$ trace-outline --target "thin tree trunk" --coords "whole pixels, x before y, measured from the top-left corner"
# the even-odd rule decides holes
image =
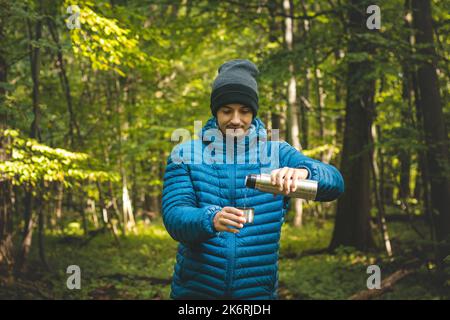
[[[49,266],[46,259],[45,250],[45,221],[43,204],[43,194],[40,194],[38,198],[37,208],[38,212],[38,238],[39,256],[42,263],[46,270],[50,270]]]
[[[314,70],[314,77],[316,93],[317,105],[317,120],[319,127],[319,145],[323,145],[325,140],[324,137],[324,125],[323,108],[325,97],[324,91],[322,87],[321,80],[321,73],[316,63],[316,59],[314,54],[314,63],[315,61]],[[324,152],[320,152],[320,157],[321,161],[324,161]]]
[[[416,182],[416,188],[415,192],[418,193],[418,200],[421,196],[424,204],[423,208],[425,211],[425,215],[430,226],[430,237],[435,243],[436,239],[435,230],[436,230],[433,219],[433,216],[431,212],[431,203],[428,168],[427,164],[425,151],[419,149],[418,154],[418,166],[419,170],[418,175]],[[424,135],[423,119],[421,105],[421,99],[417,81],[417,76],[416,72],[411,72],[412,79],[412,83],[414,95],[415,105],[416,125],[416,129],[419,134],[419,139],[423,144],[425,140]]]
[[[99,193],[99,202],[100,208],[102,215],[102,220],[104,224],[104,228],[105,228],[109,229],[113,236],[115,240],[116,244],[120,246],[120,243],[117,230],[116,229],[109,218],[107,209],[102,190],[101,184],[97,181],[97,189]]]
[[[336,129],[335,138],[335,144],[340,147],[343,143],[343,139],[342,138],[344,134],[344,117],[342,117],[340,113],[339,114],[336,119],[335,124]],[[341,102],[342,86],[340,79],[336,78],[334,87],[335,93],[335,101],[337,106],[340,106]],[[334,53],[335,61],[336,65],[338,62],[341,58],[341,53],[340,49],[336,49]],[[338,159],[337,163],[340,163],[340,159]]]
[[[104,198],[101,185],[99,182],[96,182],[98,192],[99,196],[99,206],[101,213],[102,220],[104,224],[104,227],[107,227],[107,222],[108,224],[109,219],[108,215]]]
[[[99,227],[98,219],[96,211],[96,205],[94,200],[92,199],[87,199],[87,204],[88,210],[90,213],[91,214],[93,223],[95,228],[98,229]]]
[[[127,185],[127,182],[125,174],[123,175],[122,196],[123,209],[124,219],[124,224],[126,229],[128,230],[132,230],[136,231],[135,228],[135,222],[133,213],[131,200],[129,196]],[[125,224],[125,220],[126,218],[126,222]]]
[[[280,130],[281,122],[280,115],[275,109],[271,114],[271,116],[272,130],[277,129],[275,130]]]
[[[279,37],[284,35],[280,34],[280,25],[277,20],[277,11],[281,6],[278,0],[270,1],[267,4],[269,15],[268,24],[269,22],[269,42],[274,43],[279,43]],[[282,130],[281,119],[281,113],[282,111],[279,105],[276,103],[273,108],[270,112],[270,130],[279,130],[279,137],[281,138],[284,133],[284,130]],[[276,96],[278,91],[277,81],[272,81],[272,92],[273,96]]]
[[[64,184],[61,182],[57,182],[57,195],[55,212],[56,222],[57,227],[61,230],[63,229],[62,220],[62,207],[64,195]]]
[[[140,207],[141,209],[143,204],[139,203],[139,189],[137,173],[136,162],[133,161],[132,166],[132,171],[131,181],[132,179],[131,186],[131,193],[132,197],[131,202],[134,206],[135,208],[134,212],[136,216],[139,216]]]
[[[289,128],[291,145],[298,150],[301,150],[299,135],[299,126],[298,122],[299,116],[298,117],[299,106],[297,100],[297,92],[296,90],[297,84],[295,76],[295,68],[292,60],[289,64],[289,69],[290,77],[287,90],[288,102],[288,118],[290,121],[288,122]],[[285,21],[285,43],[288,51],[293,51],[294,27],[294,22],[292,18],[286,16]],[[295,211],[294,226],[298,227],[302,227],[302,220],[303,210],[302,199],[292,199],[294,203],[293,207]],[[286,14],[292,17],[294,10],[292,0],[284,0],[283,5]]]
[[[383,162],[380,162],[380,165],[383,165],[384,179],[382,189],[380,189],[382,192],[383,204],[393,206],[394,204],[394,189],[395,183],[393,175],[394,169],[391,162],[389,161],[384,161],[384,157],[382,157]],[[378,127],[378,131],[381,139],[381,133]]]
[[[85,194],[83,190],[80,190],[79,203],[78,201],[79,205],[78,210],[80,214],[82,221],[83,232],[86,237],[88,234],[88,223],[86,215],[85,202]],[[81,184],[80,189],[82,189],[82,185]]]
[[[64,59],[63,60],[62,49],[59,40],[58,32],[55,23],[49,18],[47,24],[51,35],[58,49],[57,54],[57,64],[59,69],[59,73],[61,81],[61,85],[65,95],[67,105],[67,109],[69,114],[69,134],[71,146],[73,149],[75,144],[74,137],[74,129],[76,130],[77,138],[77,142],[80,143],[82,142],[81,138],[80,129],[76,120],[75,114],[73,109],[73,105],[70,85],[65,68]]]
[[[346,118],[341,166],[341,170],[346,184],[346,192],[339,198],[332,240],[329,248],[333,250],[341,245],[355,247],[361,250],[366,250],[374,246],[370,224],[370,153],[368,149],[370,130],[372,122],[374,105],[375,80],[367,76],[373,73],[374,64],[370,60],[348,63],[347,82]],[[365,10],[370,2],[352,0],[348,9],[349,19],[348,29],[350,33],[348,48],[348,53],[359,53],[363,52],[373,54],[374,50],[373,45],[359,37],[368,31],[365,25]]]
[[[24,271],[25,263],[27,257],[30,250],[32,240],[32,236],[34,225],[33,217],[32,213],[33,203],[33,196],[29,186],[26,187],[24,203],[25,203],[24,214],[24,225],[23,236],[21,244],[20,250],[16,259],[17,262],[15,266],[15,270],[16,274],[20,273]]]
[[[309,88],[310,84],[309,79],[309,69],[307,68],[305,76],[303,80],[303,85],[301,89],[300,100],[300,111],[301,137],[301,144],[304,149],[308,149],[309,143],[309,125],[308,112],[311,108],[309,100]]]
[[[11,199],[12,199],[12,185],[10,181],[1,175],[0,176],[0,268],[3,264],[8,279],[11,276],[14,263],[13,250],[13,220],[12,213],[13,207]],[[9,140],[3,136],[3,130],[0,126],[0,161],[5,161],[9,156]]]
[[[377,140],[377,129],[372,125],[371,140],[371,158],[371,165],[373,181],[373,188],[375,197],[375,201],[377,209],[377,213],[379,226],[381,235],[387,255],[390,257],[393,255],[392,250],[390,239],[387,227],[386,219],[385,206],[381,194],[381,190],[383,190],[379,186],[383,180],[383,173],[378,167],[377,162],[377,158],[381,157],[381,152],[376,152],[375,143]],[[380,164],[384,160],[380,159]],[[380,181],[380,183],[377,182]]]
[[[13,233],[12,212],[11,197],[12,191],[10,182],[7,180],[1,180],[0,183],[0,228],[0,265],[5,267],[6,274],[8,278],[12,273],[12,269],[14,264],[13,247]],[[2,147],[0,144],[0,148]]]
[[[122,223],[126,223],[121,219],[121,214],[117,200],[114,194],[114,191],[113,186],[111,181],[109,181],[109,195],[111,199],[111,203],[116,217],[118,221],[119,225],[120,228],[123,229],[123,227]]]
[[[40,48],[37,44],[34,48],[31,43],[39,41],[41,39],[42,31],[42,22],[40,18],[36,21],[35,28],[35,32],[33,35],[32,26],[30,20],[27,20],[29,43],[29,54],[31,70],[31,76],[33,84],[32,93],[32,101],[34,118],[32,122],[30,136],[40,141],[41,140],[40,129],[41,112],[39,102],[40,95],[39,90],[39,79],[41,55]],[[32,200],[33,198],[31,188],[26,188],[25,200],[24,223],[24,230],[20,253],[17,259],[17,267],[16,271],[20,272],[24,270],[24,265],[30,249],[32,240],[33,225],[32,206]],[[42,4],[40,1],[38,12],[42,9]]]
[[[271,130],[278,130],[279,132],[279,136],[281,139],[281,118],[280,114],[281,110],[280,106],[277,104],[275,104],[273,109],[271,113]],[[274,93],[277,92],[277,86],[275,82],[272,82],[272,90]]]
[[[116,105],[117,109],[117,127],[119,142],[119,156],[118,160],[119,164],[119,170],[121,174],[122,180],[122,208],[123,222],[122,229],[124,236],[128,231],[132,230],[136,232],[135,226],[135,222],[132,207],[131,200],[129,196],[126,172],[123,157],[122,144],[126,142],[126,138],[123,134],[123,132],[128,130],[129,124],[127,120],[123,120],[122,118],[126,118],[125,111],[125,106],[128,102],[129,86],[126,78],[122,78],[116,81],[116,87],[115,85],[116,92],[119,96],[120,88],[123,87],[123,98],[121,102],[117,101]],[[121,85],[123,82],[123,86]]]
[[[300,108],[299,121],[301,133],[300,141],[301,145],[304,149],[308,149],[309,131],[308,110],[311,110],[312,108],[310,101],[310,70],[307,66],[304,72],[303,83],[299,92],[299,98]],[[295,37],[301,41],[305,41],[309,38],[310,22],[307,20],[297,21],[298,25],[299,36]],[[304,15],[307,11],[306,6],[303,0],[302,0],[300,4]]]
[[[403,105],[401,111],[401,121],[404,127],[411,128],[413,124],[412,117],[412,80],[411,69],[408,62],[402,62],[402,69],[403,76],[402,81],[402,99],[405,104],[406,101],[406,106]],[[404,204],[410,196],[410,180],[411,176],[410,172],[411,168],[411,152],[401,147],[399,156],[400,166],[400,179],[399,198]],[[410,0],[405,0],[404,9],[404,26],[407,31],[406,40],[408,44],[411,42],[411,36],[410,32],[411,28],[408,18],[410,13]],[[409,49],[408,56],[412,53]]]
[[[0,267],[4,266],[6,277],[10,282],[14,263],[13,250],[13,215],[12,215],[14,203],[13,202],[13,197],[12,182],[0,172]],[[0,162],[9,160],[11,156],[11,138],[6,136],[4,133],[8,126],[8,116],[4,109],[0,108]],[[7,63],[4,51],[0,47],[0,83],[7,83]],[[5,101],[6,92],[3,86],[0,86],[0,107]],[[0,38],[4,39],[4,19],[0,19]]]
[[[30,58],[31,76],[33,84],[32,93],[32,97],[33,113],[34,117],[33,121],[31,125],[31,138],[35,138],[39,141],[41,140],[40,129],[41,114],[40,105],[39,81],[39,77],[41,62],[41,53],[39,45],[32,46],[31,42],[37,42],[41,39],[42,31],[42,23],[41,19],[38,19],[35,26],[35,34],[33,35],[31,23],[29,20],[27,21],[28,25]],[[42,7],[42,3],[39,1],[40,8]]]
[[[439,82],[436,71],[437,59],[434,46],[433,31],[431,9],[431,4],[429,0],[412,0],[414,26],[416,30],[417,53],[428,58],[426,60],[419,63],[417,72],[418,78],[418,84],[420,95],[420,106],[422,110],[425,139],[427,146],[426,155],[429,172],[431,195],[432,214],[436,216],[436,230],[437,240],[440,241],[438,263],[440,265],[445,257],[450,254],[450,186],[449,179],[446,173],[449,167],[448,140],[447,130],[441,102]]]
[[[374,190],[378,193],[378,200],[383,208],[383,212],[386,204],[386,190],[385,183],[387,179],[386,177],[387,175],[385,169],[385,164],[383,152],[383,148],[380,146],[377,153],[375,149],[375,146],[373,146],[372,157],[376,157],[370,162],[376,166],[377,174],[374,178],[375,183],[377,176],[379,182],[377,186],[374,186]],[[381,131],[379,125],[372,125],[371,134],[370,138],[372,142],[371,143],[372,146],[376,140],[378,143],[381,139]]]

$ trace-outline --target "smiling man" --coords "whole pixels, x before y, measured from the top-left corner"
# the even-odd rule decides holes
[[[307,157],[285,142],[268,141],[264,125],[257,115],[259,105],[257,81],[258,69],[251,61],[236,58],[221,65],[212,87],[210,108],[213,116],[203,128],[202,134],[214,129],[224,138],[212,141],[205,139],[187,141],[194,148],[188,148],[192,159],[199,149],[203,156],[208,149],[220,150],[221,145],[225,147],[226,152],[215,156],[212,161],[199,163],[179,162],[169,157],[165,173],[162,204],[164,224],[169,233],[179,244],[172,284],[171,299],[276,299],[278,280],[278,254],[281,228],[287,208],[287,199],[281,195],[273,196],[256,189],[245,189],[245,177],[250,174],[270,173],[274,185],[287,194],[295,189],[294,181],[298,179],[309,179],[318,181],[316,201],[333,201],[344,191],[344,183],[341,175],[335,167]],[[253,224],[247,224],[240,207],[252,207],[255,211]],[[269,162],[261,161],[266,152],[272,156]],[[256,154],[255,161],[237,161],[251,158]],[[238,148],[238,141],[244,141],[244,148]],[[226,162],[218,161],[226,156]],[[256,145],[255,141],[265,141]],[[229,149],[232,156],[229,162]]]

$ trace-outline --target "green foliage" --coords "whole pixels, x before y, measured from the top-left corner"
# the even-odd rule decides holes
[[[38,182],[49,181],[57,181],[64,182],[65,186],[69,186],[75,181],[80,181],[84,180],[89,181],[118,181],[118,175],[114,173],[96,169],[91,160],[91,163],[87,154],[71,152],[64,149],[56,148],[51,148],[32,139],[22,137],[17,130],[5,130],[3,133],[5,137],[11,137],[11,159],[0,162],[0,171],[4,177],[8,177],[14,184],[19,185],[26,183],[32,186],[36,186]]]
[[[131,30],[120,26],[118,19],[110,19],[106,18],[92,10],[93,2],[86,1],[81,4],[79,19],[82,28],[74,28],[71,33],[72,47],[76,57],[85,57],[91,62],[93,70],[113,70],[122,76],[126,76],[121,66],[133,68],[140,64],[143,65],[149,62],[149,57],[139,49],[139,35],[131,35]],[[107,3],[103,4],[104,9],[109,9],[110,5]],[[68,0],[67,6],[72,3]]]
[[[119,247],[110,234],[99,234],[86,246],[82,245],[83,239],[78,232],[74,232],[70,235],[57,235],[47,234],[46,240],[47,254],[47,259],[52,269],[52,273],[48,274],[38,268],[36,273],[45,275],[38,283],[42,285],[42,289],[53,298],[62,299],[168,299],[170,291],[169,281],[172,275],[177,243],[171,239],[161,222],[157,222],[149,227],[139,222],[137,235],[133,234],[121,238]],[[66,286],[66,267],[73,264],[80,266],[82,279],[81,290],[68,290]],[[30,257],[35,265],[39,265],[39,258],[36,248]],[[80,228],[70,222],[67,228],[71,227],[74,231]],[[50,286],[53,288],[51,292],[44,289]],[[0,298],[3,292],[0,288]],[[162,280],[161,285],[157,280]]]
[[[42,182],[61,182],[67,187],[80,186],[83,194],[75,205],[82,205],[86,199],[99,201],[97,184],[84,182],[107,182],[102,185],[106,206],[114,196],[121,211],[122,178],[126,177],[133,208],[148,210],[149,203],[161,195],[165,162],[175,142],[169,140],[175,128],[186,128],[193,134],[193,120],[206,121],[209,116],[210,87],[220,64],[232,58],[249,58],[257,64],[261,72],[259,81],[260,115],[267,125],[276,113],[286,120],[286,89],[293,65],[298,95],[307,109],[302,119],[308,121],[308,148],[302,152],[311,157],[330,156],[333,163],[338,163],[341,154],[343,129],[337,126],[345,120],[346,77],[349,63],[370,63],[374,66],[359,80],[376,79],[374,121],[381,133],[373,146],[384,163],[384,188],[393,187],[395,206],[387,206],[387,213],[405,214],[398,201],[399,154],[411,155],[410,186],[413,191],[420,174],[418,154],[430,147],[423,143],[413,100],[404,98],[405,71],[419,61],[429,61],[430,57],[410,50],[409,32],[404,23],[404,1],[395,0],[382,3],[382,30],[355,35],[360,43],[372,43],[375,52],[348,53],[348,41],[352,39],[346,21],[347,5],[338,1],[294,1],[295,13],[313,16],[320,11],[329,12],[307,20],[295,19],[295,31],[292,51],[287,49],[284,40],[285,19],[279,7],[273,16],[260,1],[200,1],[166,2],[86,0],[74,2],[63,0],[49,2],[4,0],[0,2],[2,25],[0,54],[7,67],[7,82],[1,82],[0,117],[6,121],[10,147],[8,160],[0,163],[0,174],[21,186],[43,187]],[[169,285],[154,285],[144,277],[170,278],[175,257],[176,243],[167,235],[160,221],[149,227],[139,225],[137,235],[129,234],[118,247],[108,234],[99,235],[85,247],[79,247],[68,239],[84,242],[80,213],[64,209],[60,230],[47,231],[46,247],[49,261],[57,275],[38,270],[42,287],[54,288],[45,294],[59,298],[168,298]],[[305,203],[306,224],[300,230],[285,223],[282,233],[280,255],[280,294],[282,298],[329,299],[345,299],[365,286],[365,267],[374,261],[384,263],[389,273],[395,269],[382,254],[365,254],[349,248],[339,248],[335,254],[307,254],[328,247],[334,223],[307,215],[320,207],[329,213],[327,205]],[[450,111],[448,102],[448,33],[449,1],[433,1],[433,27],[435,31],[438,73],[447,124]],[[420,251],[425,258],[433,255],[427,227],[419,222],[408,225],[389,223],[394,254],[409,256]],[[428,283],[426,269],[402,281],[397,289],[382,298],[437,297],[433,285]],[[40,49],[39,96],[41,144],[25,136],[35,116],[33,109],[30,49]],[[65,287],[65,266],[78,262],[87,275],[82,292],[68,291]],[[80,29],[69,30],[65,23],[68,18],[67,7],[73,4],[80,6]],[[424,213],[422,199],[418,197],[406,199],[411,215],[420,216]],[[54,205],[48,196],[53,191],[48,187],[43,196],[46,208]],[[37,248],[33,246],[31,266],[39,266]],[[36,25],[42,23],[42,37],[36,41]],[[48,21],[54,22],[54,30],[50,30]],[[112,216],[111,221],[117,222],[122,218]],[[16,289],[11,295],[26,293]],[[325,136],[318,136],[323,127]],[[319,115],[319,101],[323,107]]]
[[[369,275],[366,271],[368,266],[375,264],[379,265],[381,270],[381,280],[402,267],[402,263],[414,256],[417,251],[417,243],[420,242],[418,234],[407,223],[390,223],[390,233],[395,257],[392,261],[387,255],[379,252],[365,253],[360,252],[350,247],[340,247],[332,254],[325,252],[319,254],[311,252],[312,249],[321,249],[326,248],[331,238],[333,224],[328,221],[320,226],[310,222],[301,228],[295,228],[291,226],[283,226],[281,242],[279,269],[280,270],[279,279],[280,284],[279,293],[281,299],[347,299],[358,292],[367,289],[366,282]],[[379,299],[440,299],[442,294],[436,281],[433,269],[423,266],[415,273],[407,277],[396,284],[393,291],[383,294]],[[416,223],[416,228],[423,232],[427,231],[427,226],[422,223]]]
[[[119,247],[108,233],[96,235],[87,245],[83,245],[84,239],[80,234],[79,223],[69,222],[65,228],[72,231],[70,235],[47,233],[45,244],[47,251],[47,259],[52,270],[50,274],[41,267],[37,246],[32,249],[30,261],[35,271],[33,289],[23,293],[20,280],[11,287],[0,287],[0,297],[14,298],[93,299],[169,299],[170,281],[174,267],[177,244],[166,231],[161,220],[157,219],[150,225],[138,224],[138,233],[121,238]],[[397,254],[395,261],[391,261],[385,255],[374,252],[369,254],[356,251],[351,248],[341,247],[333,254],[326,253],[312,254],[311,250],[325,248],[331,236],[333,224],[328,221],[320,226],[310,221],[300,229],[285,225],[282,230],[279,269],[279,299],[347,299],[354,294],[365,289],[368,276],[366,270],[369,265],[376,264],[380,265],[383,279],[402,266],[402,256]],[[416,273],[405,278],[396,284],[393,291],[385,293],[379,299],[439,299],[440,295],[434,282],[431,271],[425,265]],[[392,232],[392,237],[403,241],[402,249],[413,246],[418,237],[407,223],[395,223]],[[66,268],[73,264],[79,265],[82,272],[81,290],[67,290],[66,285],[67,276]],[[394,247],[394,252],[399,252],[398,240]],[[39,288],[40,293],[36,292],[34,288]]]

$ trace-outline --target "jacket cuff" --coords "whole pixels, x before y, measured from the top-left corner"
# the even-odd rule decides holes
[[[317,168],[317,164],[313,161],[308,160],[303,162],[296,168],[303,168],[307,170],[308,171],[308,175],[307,179],[311,180],[320,181],[320,178],[319,173]]]
[[[214,227],[213,219],[218,212],[222,210],[222,208],[218,206],[210,206],[206,209],[202,222],[202,227],[205,232],[209,235],[213,236],[218,234],[218,233]]]
[[[310,168],[306,167],[308,166],[302,165],[300,166],[298,166],[297,169],[306,169],[308,172],[308,176],[304,179],[311,179],[311,175],[312,175]]]

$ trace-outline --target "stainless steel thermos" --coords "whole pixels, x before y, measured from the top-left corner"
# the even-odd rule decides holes
[[[305,179],[299,179],[293,183],[297,183],[297,188],[295,192],[291,192],[287,194],[280,192],[278,186],[272,185],[271,180],[270,174],[252,174],[246,176],[245,181],[246,187],[251,188],[257,189],[263,192],[286,195],[288,197],[299,198],[309,200],[314,200],[316,197],[318,185],[317,181]]]

